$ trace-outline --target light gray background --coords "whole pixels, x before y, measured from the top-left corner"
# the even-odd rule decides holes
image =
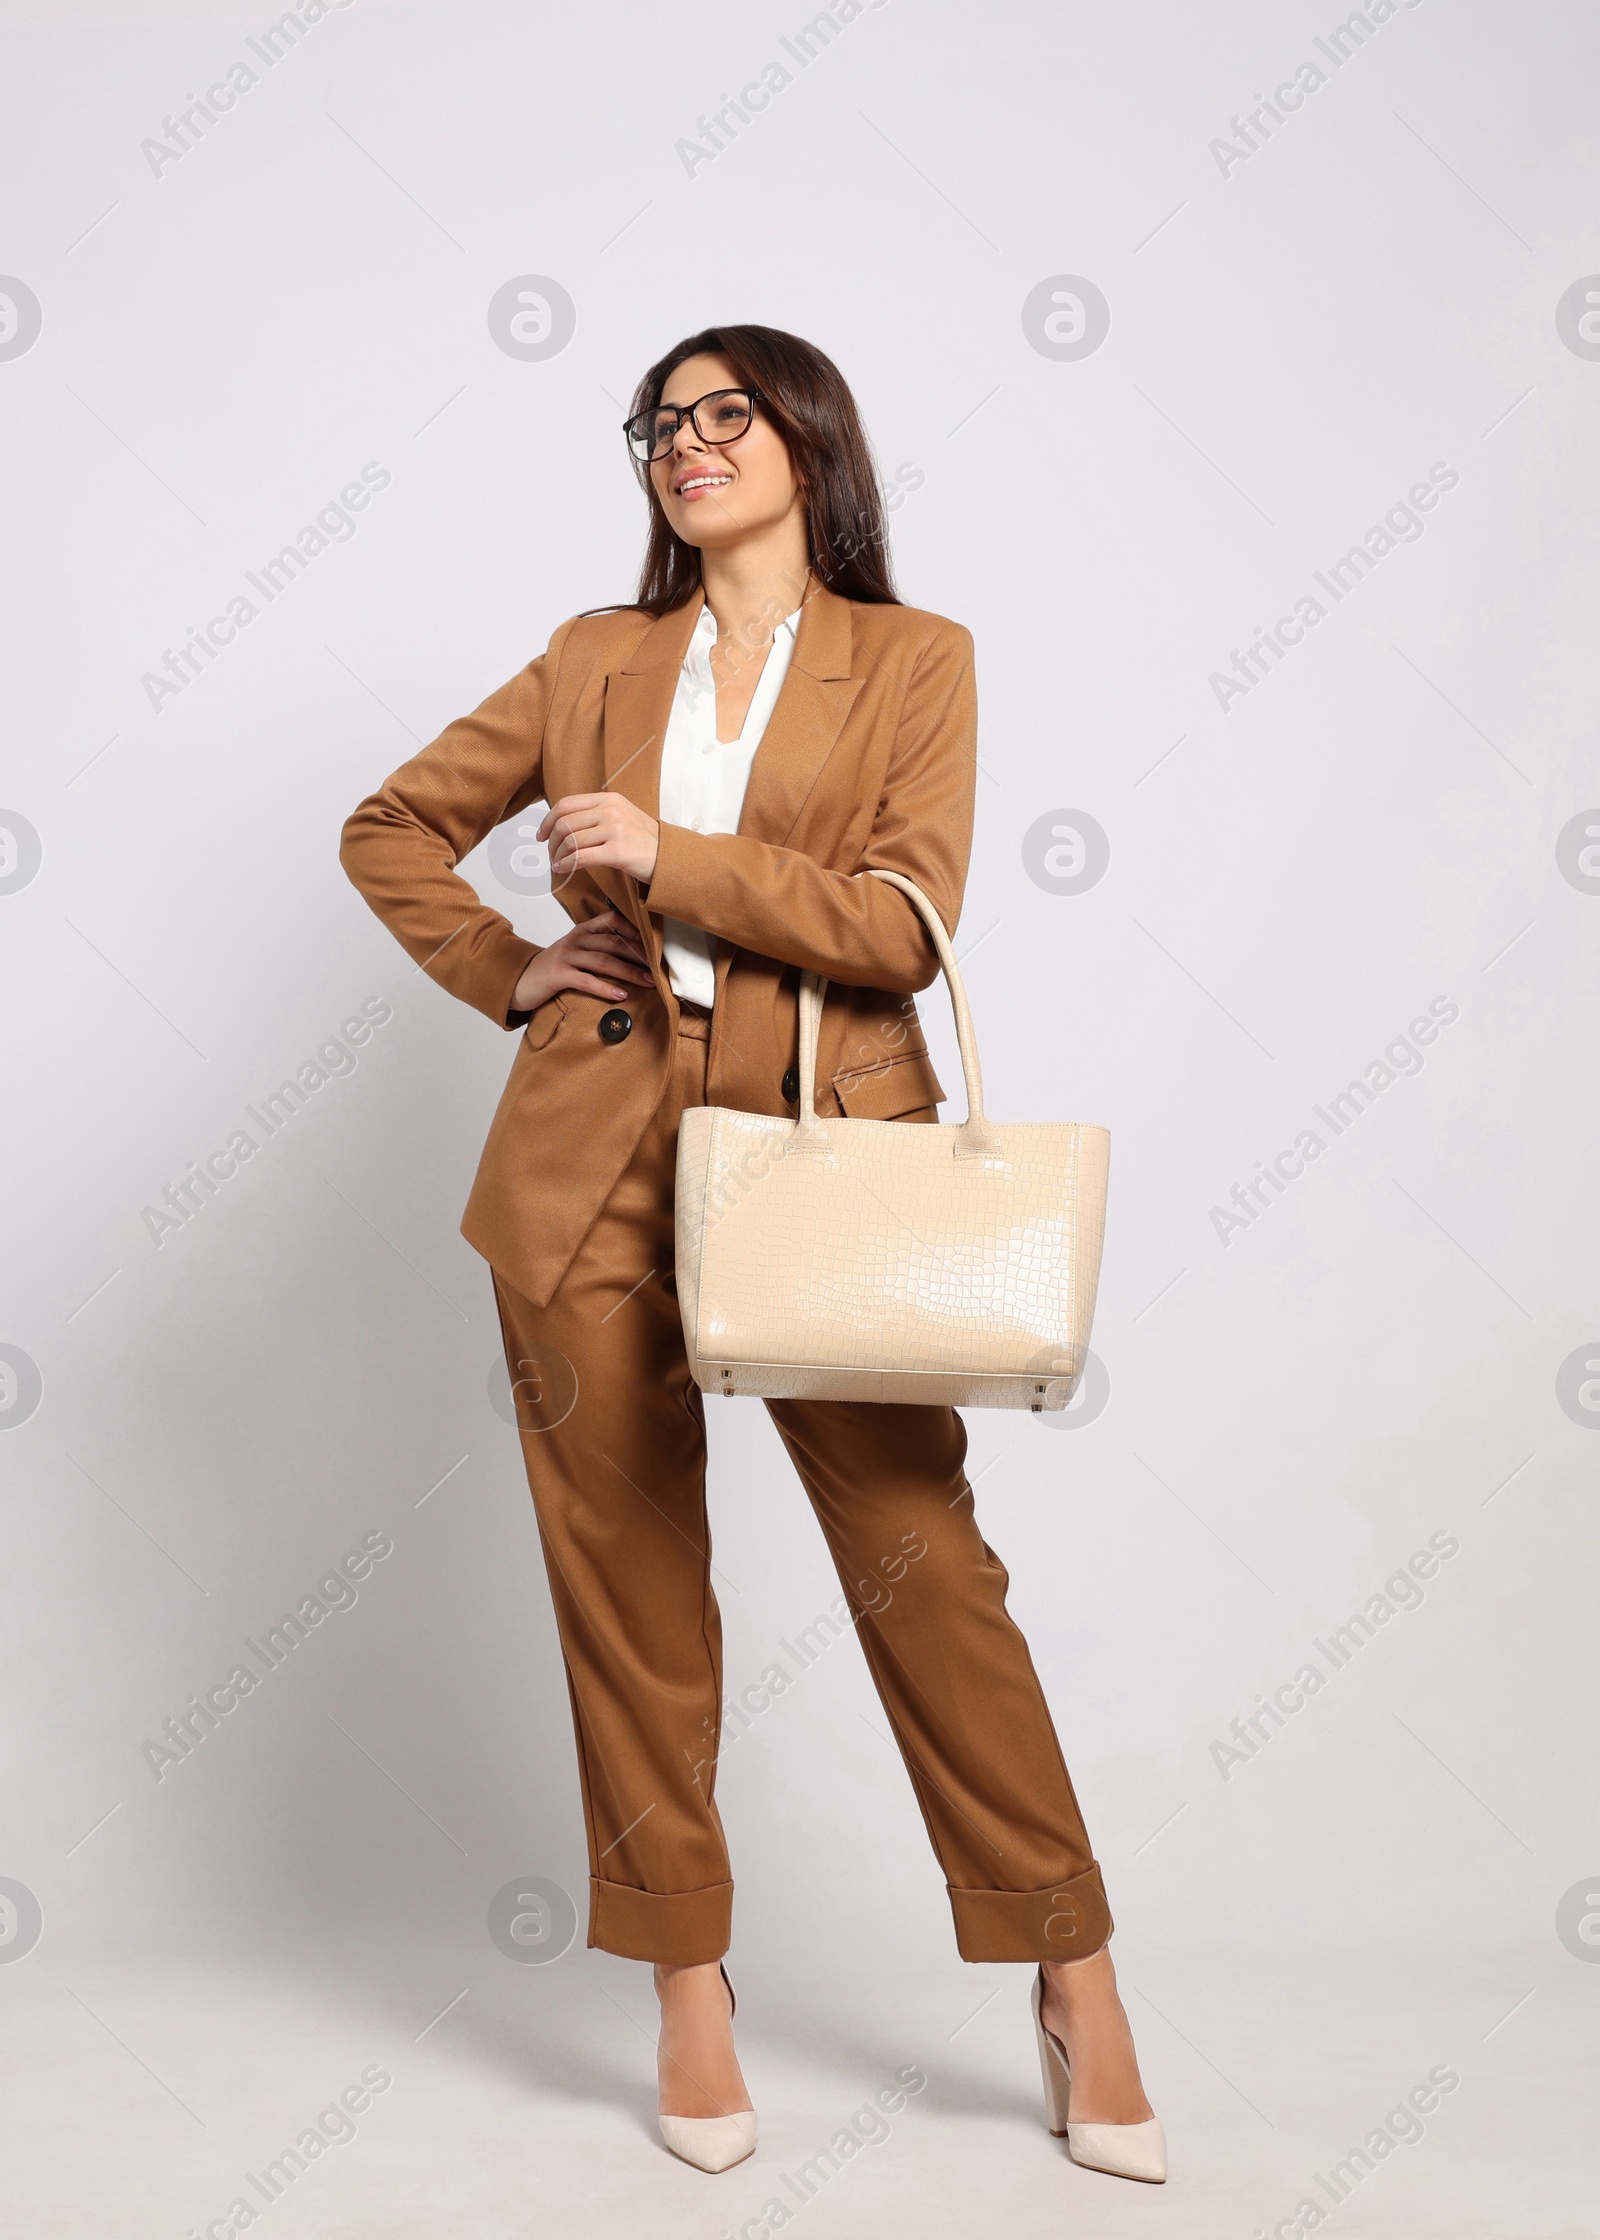
[[[930,2083],[794,2215],[808,2234],[1309,2231],[1308,2197],[1349,2233],[1564,2236],[1590,2231],[1594,1957],[1585,1884],[1599,1888],[1592,1638],[1598,1408],[1559,1405],[1562,1363],[1600,1359],[1594,1178],[1596,884],[1562,874],[1557,836],[1599,801],[1592,440],[1600,367],[1557,333],[1562,293],[1596,271],[1595,22],[1580,1],[1400,5],[1337,71],[1316,46],[1346,15],[1305,1],[867,8],[804,70],[784,55],[806,9],[363,5],[333,11],[159,177],[141,146],[266,20],[217,5],[7,8],[0,265],[39,299],[39,339],[1,364],[7,811],[39,834],[38,874],[3,898],[7,1238],[0,1333],[43,1377],[2,1416],[9,1707],[0,1872],[39,1901],[43,1936],[0,1935],[9,2173],[31,2233],[197,2233],[369,2063],[394,2082],[269,2212],[274,2234],[758,2233],[763,2201],[907,2062]],[[726,1752],[720,1789],[740,1877],[734,1963],[761,2156],[712,2182],[655,2146],[647,1975],[599,1954],[514,1967],[486,1930],[495,1893],[532,1874],[582,1897],[584,1860],[565,1693],[516,1442],[488,1398],[498,1339],[488,1274],[455,1228],[512,1043],[416,975],[337,870],[338,825],[362,793],[540,649],[561,618],[630,590],[643,521],[616,424],[641,366],[711,319],[767,320],[818,341],[855,384],[884,471],[920,470],[891,519],[903,595],[974,629],[983,709],[977,841],[960,937],[996,1116],[1108,1123],[1114,1188],[1095,1342],[1111,1395],[1094,1420],[970,1419],[981,1523],[1007,1563],[1120,1917],[1116,1951],[1174,2168],[1163,2194],[1075,2171],[1042,2131],[1021,1970],[961,1966],[919,1820],[852,1642],[837,1643]],[[716,1407],[711,1481],[731,1691],[746,1687],[837,1590],[764,1412]],[[154,1779],[142,1747],[370,1531],[394,1553],[189,1759]],[[141,1212],[369,998],[393,1016],[288,1128],[158,1247]],[[391,481],[333,548],[159,712],[140,680],[371,460]],[[1262,684],[1222,709],[1208,680],[1441,461],[1456,486]],[[1426,1589],[1226,1780],[1212,1748],[1436,1532],[1460,1544]],[[1211,1214],[1438,998],[1460,1016],[1283,1195],[1224,1244]],[[530,272],[571,293],[576,335],[536,363],[495,346],[489,299]],[[1052,812],[1092,816],[1111,843],[1105,876],[1064,896],[1027,877],[1024,836]],[[1314,2183],[1439,2064],[1461,2081],[1334,2211]],[[1062,274],[1104,293],[1110,334],[1075,362],[1031,346],[1023,302]],[[796,80],[691,179],[676,143],[775,58]],[[1211,143],[1309,59],[1330,81],[1225,172]],[[468,871],[535,938],[565,921],[498,885],[482,853]],[[938,994],[924,1005],[947,1082],[959,1074]]]

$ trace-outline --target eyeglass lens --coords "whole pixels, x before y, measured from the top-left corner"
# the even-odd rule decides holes
[[[735,441],[748,427],[753,413],[749,393],[741,390],[718,392],[697,402],[689,416],[702,440],[713,445]],[[664,406],[639,417],[629,428],[630,443],[641,458],[654,461],[666,455],[675,439],[681,417],[676,407]]]

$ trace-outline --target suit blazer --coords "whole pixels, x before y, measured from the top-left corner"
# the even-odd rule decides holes
[[[433,981],[521,1036],[462,1221],[462,1232],[516,1290],[545,1305],[631,1156],[666,1087],[679,1011],[662,962],[661,919],[669,914],[716,935],[707,1102],[775,1115],[795,1112],[799,971],[827,976],[815,1096],[820,1112],[931,1120],[941,1099],[912,996],[939,972],[934,946],[909,900],[863,871],[881,865],[915,879],[955,931],[972,840],[976,713],[971,634],[959,625],[911,607],[855,603],[816,587],[805,600],[789,669],[754,760],[737,835],[705,835],[664,823],[652,881],[607,868],[575,873],[558,894],[574,922],[613,906],[639,930],[656,980],[618,1005],[566,990],[529,1015],[510,1009],[515,984],[538,949],[482,900],[454,868],[502,821],[571,793],[616,790],[656,817],[662,747],[681,666],[704,594],[659,618],[629,608],[563,622],[546,652],[397,771],[353,811],[342,832],[341,863],[369,904]],[[598,1032],[602,1016],[621,1007],[633,1022],[619,1041]]]

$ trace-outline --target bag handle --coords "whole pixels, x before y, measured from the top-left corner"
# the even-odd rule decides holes
[[[955,1156],[997,1159],[1002,1155],[999,1139],[986,1120],[976,1036],[962,976],[944,924],[928,897],[910,878],[893,871],[872,867],[869,874],[899,889],[912,901],[931,935],[952,1001],[969,1114],[957,1134]],[[815,1112],[814,1089],[822,1005],[828,983],[825,977],[805,971],[801,977],[799,997],[799,1115],[795,1148],[821,1147],[826,1139]]]

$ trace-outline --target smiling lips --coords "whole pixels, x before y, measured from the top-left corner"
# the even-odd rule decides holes
[[[688,476],[676,485],[675,495],[687,502],[700,498],[710,490],[731,482],[732,476],[725,473],[705,473]]]

